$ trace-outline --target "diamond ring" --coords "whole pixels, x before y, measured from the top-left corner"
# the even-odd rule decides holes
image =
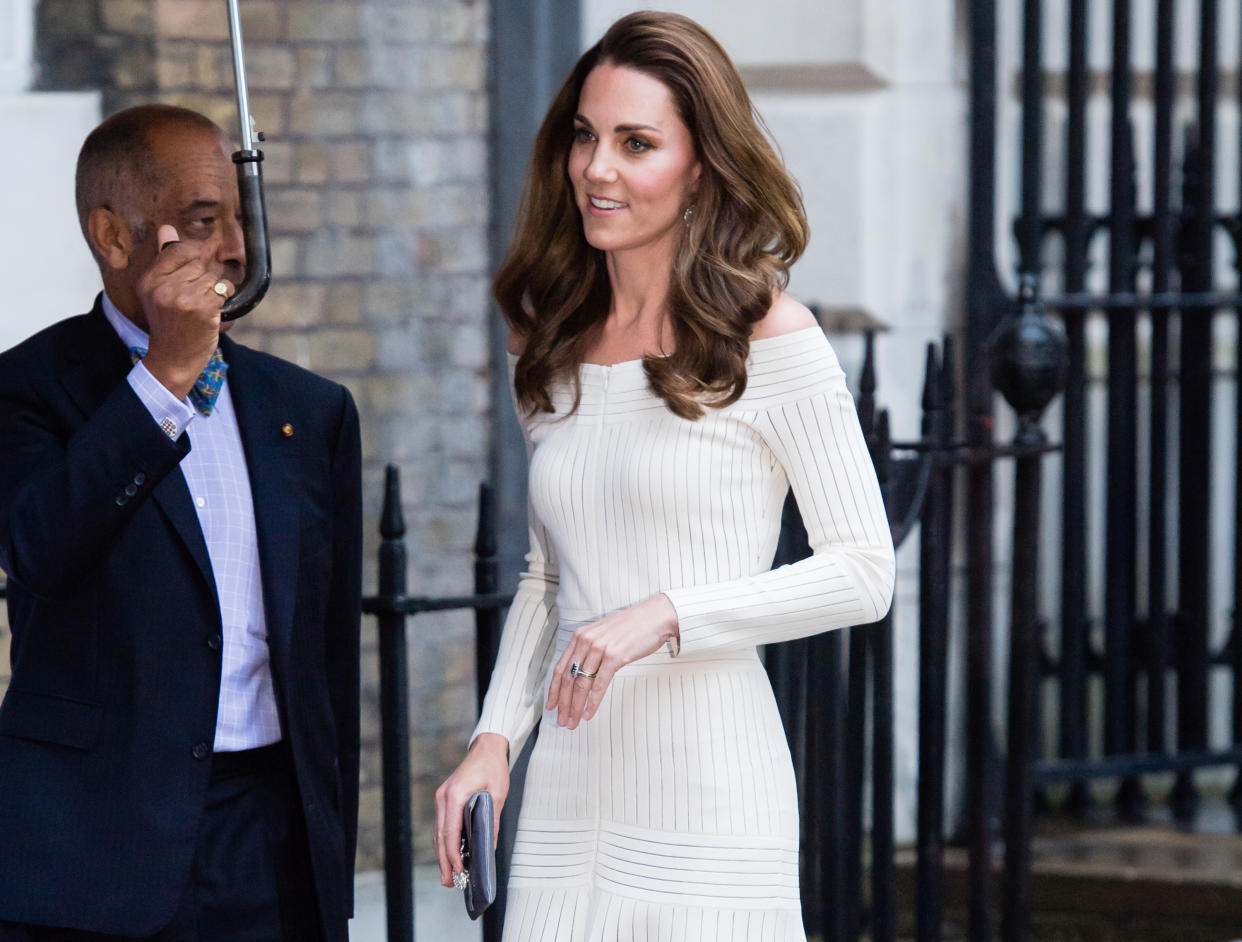
[[[589,672],[581,668],[578,662],[574,662],[571,666],[570,671],[571,676],[589,679],[596,677],[598,671],[594,672]]]

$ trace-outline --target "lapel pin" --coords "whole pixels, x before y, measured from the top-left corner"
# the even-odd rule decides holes
[[[292,424],[288,423],[284,423],[281,427],[281,432],[284,438],[291,438],[294,433],[294,428]]]

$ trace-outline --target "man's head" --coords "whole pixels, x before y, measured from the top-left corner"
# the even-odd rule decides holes
[[[119,112],[106,119],[86,138],[78,158],[75,193],[80,225],[100,268],[106,292],[119,309],[145,329],[144,317],[137,299],[137,283],[159,254],[156,232],[160,225],[174,225],[183,244],[194,246],[205,266],[235,284],[243,278],[245,262],[235,170],[229,156],[231,148],[221,128],[196,111],[167,105],[144,105]]]

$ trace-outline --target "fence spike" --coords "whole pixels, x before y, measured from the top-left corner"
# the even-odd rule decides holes
[[[385,492],[380,521],[380,534],[386,540],[403,538],[406,531],[402,510],[400,471],[397,465],[391,463],[386,466],[385,475]]]
[[[888,409],[881,409],[876,412],[875,421],[875,431],[870,440],[871,455],[879,483],[882,488],[891,476],[891,440],[889,414]]]
[[[941,381],[939,373],[939,365],[936,345],[930,342],[926,346],[925,371],[925,377],[922,396],[922,408],[925,413],[938,411],[940,403],[940,391]]]
[[[496,533],[496,505],[494,488],[485,481],[480,483],[478,503],[478,519],[474,552],[476,557],[486,558],[495,557],[499,549]]]
[[[876,403],[875,399],[876,377],[874,358],[874,330],[867,330],[864,335],[864,358],[860,376],[859,396],[856,408],[864,435],[870,441],[875,431],[875,419]]]

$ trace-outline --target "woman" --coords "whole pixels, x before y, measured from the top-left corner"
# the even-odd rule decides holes
[[[528,773],[508,888],[505,940],[804,940],[799,907],[797,806],[792,765],[775,703],[755,646],[876,620],[888,609],[893,579],[893,552],[878,488],[842,372],[808,309],[780,293],[808,232],[799,193],[765,138],[735,68],[718,44],[694,22],[670,13],[627,15],[581,58],[554,101],[537,137],[516,237],[496,282],[496,295],[510,323],[514,389],[530,454],[530,555],[506,627],[480,721],[465,759],[437,792],[437,845],[444,885],[462,868],[458,851],[462,804],[476,788],[504,803],[510,766],[536,720],[542,724]],[[786,490],[792,483],[815,553],[807,560],[770,572]]]

